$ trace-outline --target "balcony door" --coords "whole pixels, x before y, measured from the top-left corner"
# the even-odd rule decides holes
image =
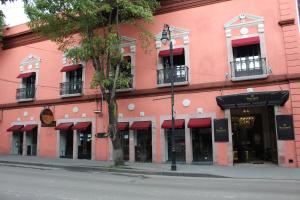
[[[80,68],[75,70],[67,72],[66,73],[66,77],[67,83],[64,84],[66,84],[65,87],[67,94],[73,94],[82,93],[82,68]]]
[[[233,50],[233,55],[234,61],[233,61],[235,77],[248,76],[255,75],[259,75],[263,74],[263,69],[264,59],[261,58],[260,45],[261,44],[251,44],[253,45],[249,45],[234,47]]]

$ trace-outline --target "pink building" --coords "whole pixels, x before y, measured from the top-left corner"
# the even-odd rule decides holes
[[[174,46],[175,84],[175,103],[176,119],[175,124],[176,158],[179,163],[204,163],[220,165],[231,165],[235,163],[263,163],[267,162],[286,167],[300,167],[300,77],[299,20],[296,0],[222,0],[218,1],[206,0],[196,0],[176,1],[162,1],[162,7],[157,11],[153,24],[147,26],[156,37],[147,54],[141,47],[137,32],[128,27],[122,28],[124,54],[132,66],[131,70],[125,72],[133,76],[131,85],[127,88],[120,88],[118,93],[119,115],[119,129],[123,134],[124,158],[132,162],[151,162],[162,163],[170,161],[170,130],[171,126],[169,46],[161,43],[162,28],[165,23],[171,26]],[[86,63],[73,63],[65,58],[62,52],[58,51],[56,44],[34,34],[24,25],[6,28],[0,58],[1,62],[0,75],[0,154],[16,154],[46,157],[58,157],[78,159],[112,160],[112,147],[108,138],[101,137],[107,130],[108,119],[106,107],[97,90],[90,89],[90,83],[94,69]],[[55,124],[47,124],[53,116]]]

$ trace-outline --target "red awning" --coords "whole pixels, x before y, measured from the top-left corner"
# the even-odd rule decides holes
[[[129,122],[118,122],[118,126],[117,127],[119,131],[123,131],[128,129],[129,127]]]
[[[184,128],[185,120],[183,119],[175,119],[174,129],[175,128]],[[172,128],[172,120],[165,120],[162,124],[162,128],[167,129]]]
[[[63,67],[61,70],[61,72],[67,72],[76,70],[82,67],[81,64],[76,64],[78,65],[72,65]]]
[[[55,130],[65,131],[70,130],[70,129],[73,125],[72,121],[71,123],[61,123],[55,127]]]
[[[173,54],[174,56],[179,55],[185,54],[184,53],[184,48],[175,48],[177,49],[173,49]],[[170,50],[162,50],[164,51],[160,51],[159,54],[160,57],[166,57],[170,56]]]
[[[211,118],[192,118],[194,119],[190,119],[188,123],[188,127],[191,128],[206,128],[211,127]]]
[[[37,128],[38,125],[36,124],[29,124],[31,125],[27,125],[21,129],[21,131],[25,132],[29,132],[34,130],[33,129]]]
[[[136,121],[134,122],[133,122],[130,128],[132,130],[148,130],[151,126],[151,121]]]
[[[89,127],[90,125],[91,127],[91,122],[81,122],[77,123],[77,124],[73,126],[72,130],[76,130],[83,131],[87,130]]]
[[[21,125],[15,125],[11,126],[11,127],[7,129],[7,132],[14,132],[21,131],[21,129],[25,126]]]
[[[232,40],[232,47],[246,46],[248,45],[259,44],[260,42],[260,40],[258,36],[256,37],[244,38],[240,39]]]
[[[26,78],[30,77],[35,73],[33,72],[29,72],[27,73],[23,73],[18,75],[17,78]]]

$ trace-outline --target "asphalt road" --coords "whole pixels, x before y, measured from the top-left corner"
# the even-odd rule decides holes
[[[0,200],[128,200],[166,200],[170,199],[175,200],[219,200],[223,199],[254,200],[262,199],[267,200],[300,200],[300,181],[284,180],[270,180],[217,178],[192,178],[180,177],[125,175],[118,174],[102,173],[90,171],[71,171],[57,168],[29,167],[0,165]]]

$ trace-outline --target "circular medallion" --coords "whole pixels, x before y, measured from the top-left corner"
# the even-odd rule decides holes
[[[128,110],[133,111],[135,108],[135,104],[132,103],[128,105]]]
[[[182,105],[185,107],[186,107],[190,106],[191,102],[189,99],[185,99],[182,101]]]
[[[49,109],[47,108],[43,110],[42,111],[40,114],[40,119],[43,127],[44,126],[53,126],[54,121],[54,117],[53,112]]]

